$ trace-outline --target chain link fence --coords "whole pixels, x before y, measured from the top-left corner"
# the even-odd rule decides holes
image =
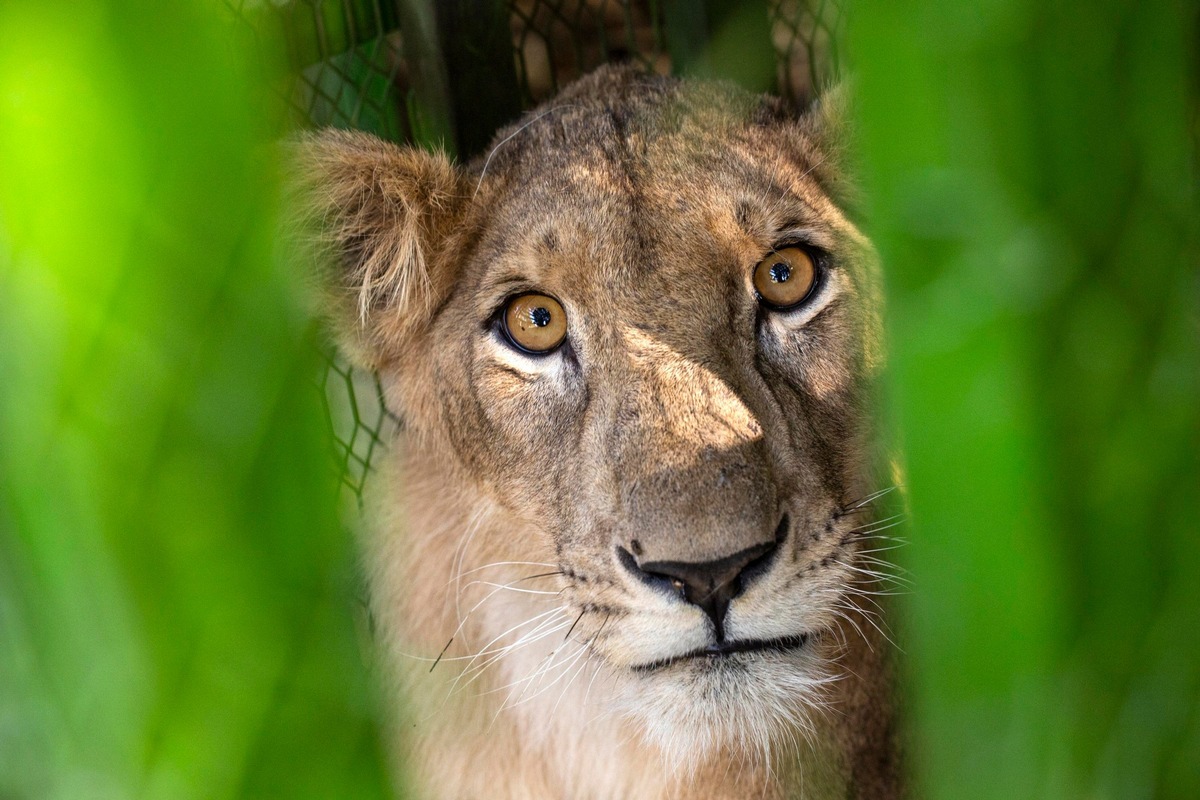
[[[497,128],[594,68],[606,62],[629,62],[662,75],[674,72],[722,75],[721,65],[706,62],[710,45],[728,29],[738,29],[738,57],[773,58],[774,92],[803,106],[836,78],[842,58],[838,48],[843,18],[841,0],[768,0],[760,4],[710,0],[260,0],[227,1],[226,6],[246,32],[255,37],[267,63],[273,58],[285,64],[284,75],[268,71],[270,88],[281,132],[299,128],[329,126],[365,130],[391,141],[441,147],[464,161],[479,153]],[[374,459],[402,423],[386,406],[378,378],[352,368],[331,348],[327,348],[320,387],[331,432],[333,469],[352,498],[359,503]]]

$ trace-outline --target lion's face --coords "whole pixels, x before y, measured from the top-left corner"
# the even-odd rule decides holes
[[[874,358],[873,255],[829,194],[836,180],[813,123],[785,118],[773,105],[727,91],[646,80],[612,72],[596,75],[507,133],[487,161],[467,171],[395,161],[428,184],[409,206],[432,209],[412,230],[423,265],[418,286],[372,286],[348,335],[383,375],[408,421],[401,474],[376,491],[406,499],[407,544],[382,549],[380,558],[406,562],[382,594],[410,638],[436,651],[453,636],[444,669],[458,687],[488,664],[498,667],[489,688],[514,711],[540,693],[564,703],[567,685],[588,685],[583,701],[634,723],[644,736],[685,761],[712,747],[762,746],[804,724],[833,669],[834,628],[862,566],[856,562],[856,507],[865,497],[866,392]],[[373,279],[355,266],[372,247],[370,224],[398,226],[403,202],[371,218],[342,198],[330,207],[358,226],[338,240],[356,289]],[[411,196],[416,177],[398,181]]]

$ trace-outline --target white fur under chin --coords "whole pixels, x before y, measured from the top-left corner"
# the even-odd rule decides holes
[[[711,759],[719,757],[770,769],[773,759],[785,753],[796,753],[814,731],[817,716],[824,711],[824,689],[833,679],[822,667],[822,661],[806,649],[790,653],[752,653],[714,659],[693,658],[647,674],[630,673],[618,688],[614,701],[620,715],[635,723],[646,741],[661,753],[665,769],[685,779]]]
[[[484,696],[493,699],[492,725],[508,717],[527,749],[554,777],[556,785],[576,787],[578,797],[615,798],[676,796],[681,788],[715,769],[719,774],[771,776],[799,767],[811,781],[813,753],[825,715],[832,666],[818,636],[793,651],[740,653],[713,658],[690,658],[647,672],[614,665],[583,642],[563,643],[561,632],[507,652],[497,665],[500,669]],[[650,771],[622,768],[633,759],[646,764]]]
[[[584,648],[563,648],[564,665],[581,656],[578,667],[564,669],[567,674],[556,686],[551,678],[522,685],[521,678],[557,659],[523,651],[504,661],[507,686],[521,686],[508,696],[499,714],[516,714],[529,743],[566,761],[560,764],[560,775],[603,774],[606,768],[587,769],[584,762],[619,763],[621,747],[631,745],[641,754],[656,753],[665,784],[687,783],[706,767],[718,762],[737,772],[742,769],[770,774],[784,763],[794,763],[812,741],[825,709],[826,690],[833,680],[827,660],[817,653],[813,642],[796,651],[744,653],[716,658],[691,658],[646,673],[612,665]]]

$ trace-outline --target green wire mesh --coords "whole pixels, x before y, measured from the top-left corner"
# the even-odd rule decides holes
[[[341,483],[360,502],[375,454],[380,447],[385,446],[401,425],[401,419],[387,408],[381,384],[377,375],[357,370],[344,362],[333,348],[322,350],[325,360],[320,388],[334,451],[334,465]]]
[[[472,18],[475,7],[453,0],[227,0],[226,7],[259,43],[264,55],[272,53],[286,64],[286,72],[271,79],[281,131],[324,126],[363,129],[391,141],[441,144],[453,152],[456,143],[445,139],[451,128],[436,121],[449,115],[455,87],[436,66],[446,51],[462,52],[461,42],[437,42],[436,19],[451,20],[447,7],[458,6],[459,21]],[[527,108],[554,94],[559,88],[605,62],[630,62],[662,75],[672,72],[670,37],[673,31],[700,30],[719,4],[697,0],[504,0],[497,19],[508,18],[511,64],[522,106]],[[401,420],[387,408],[378,377],[353,369],[331,348],[327,348],[320,386],[333,444],[332,470],[358,504],[376,456],[401,426]],[[838,0],[765,0],[762,9],[776,61],[776,92],[803,104],[837,76],[842,9]],[[481,60],[480,64],[449,71],[458,76],[472,69],[505,69]],[[472,126],[472,119],[457,119],[457,126]]]
[[[292,0],[285,2],[247,2],[227,4],[257,37],[265,51],[268,43],[280,53],[289,73],[282,79],[273,81],[287,119],[279,121],[281,129],[330,126],[364,129],[395,141],[412,141],[412,125],[407,111],[410,95],[405,67],[406,62],[397,14],[389,3],[330,0]]]

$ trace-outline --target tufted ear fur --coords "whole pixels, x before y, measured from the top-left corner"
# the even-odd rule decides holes
[[[437,254],[465,203],[464,178],[444,154],[391,144],[361,132],[329,129],[304,136],[297,142],[294,162],[299,166],[294,186],[303,236],[317,243],[320,311],[327,316],[344,354],[357,365],[376,369],[398,358],[404,345],[417,332],[449,290],[453,277],[436,268]]]
[[[862,200],[859,186],[849,177],[857,173],[854,161],[856,157],[856,131],[853,122],[853,88],[848,82],[843,81],[829,87],[805,110],[800,119],[801,128],[816,145],[819,153],[813,172],[815,178],[844,210],[856,217]]]

